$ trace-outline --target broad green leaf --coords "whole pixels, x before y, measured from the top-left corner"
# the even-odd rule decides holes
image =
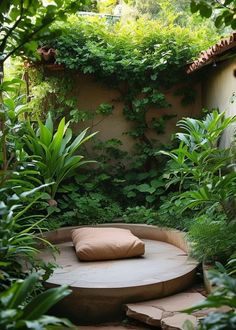
[[[51,133],[52,135],[53,133],[53,122],[52,117],[50,111],[47,116],[46,122],[45,125],[47,128]]]
[[[23,310],[22,319],[33,320],[34,320],[40,317],[44,314],[54,305],[72,292],[65,286],[55,288],[49,289],[31,300],[24,308]]]
[[[212,8],[211,6],[204,3],[201,3],[200,6],[200,14],[204,17],[209,18],[212,14]]]
[[[199,9],[199,5],[194,1],[191,1],[190,8],[192,13],[196,13]]]
[[[51,142],[52,138],[52,136],[53,136],[51,132],[47,127],[48,126],[44,125],[43,124],[39,119],[38,121],[40,132],[40,141],[45,145],[46,145],[48,148]]]
[[[9,309],[17,309],[21,304],[25,302],[26,298],[32,291],[39,277],[35,272],[35,274],[31,274],[28,278],[24,280],[15,292],[11,300],[9,301],[8,306]]]

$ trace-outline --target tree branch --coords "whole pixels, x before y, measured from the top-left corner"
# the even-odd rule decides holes
[[[232,12],[233,14],[234,12],[234,10],[228,6],[223,4],[220,0],[215,0],[215,2],[219,4],[221,8],[224,8]]]
[[[2,42],[1,43],[0,47],[0,51],[3,52],[6,45],[7,41],[8,38],[11,34],[16,28],[21,21],[23,17],[24,10],[23,5],[23,0],[21,0],[20,5],[20,15],[19,17],[14,24],[9,30],[7,34],[5,36]]]
[[[30,34],[16,47],[6,55],[3,61],[7,60],[7,58],[8,58],[12,55],[18,50],[24,46],[28,41],[38,33],[44,28],[49,25],[54,21],[55,21],[56,17],[55,16],[52,20],[44,25],[42,25],[37,29]]]

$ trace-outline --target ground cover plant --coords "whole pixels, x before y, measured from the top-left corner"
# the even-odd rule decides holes
[[[235,221],[234,210],[236,189],[235,188],[235,173],[233,170],[235,155],[234,146],[219,150],[218,145],[219,139],[225,129],[230,125],[236,121],[235,117],[226,118],[223,112],[220,114],[215,110],[207,115],[202,120],[190,118],[185,118],[177,123],[184,131],[175,135],[180,142],[179,147],[169,152],[162,152],[171,158],[167,166],[165,176],[168,186],[174,185],[178,186],[179,191],[172,196],[171,202],[176,204],[176,213],[177,217],[181,217],[186,211],[190,212],[191,218],[195,220],[188,224],[189,236],[193,242],[194,251],[194,255],[200,259],[213,260],[224,260],[234,252],[235,248]]]

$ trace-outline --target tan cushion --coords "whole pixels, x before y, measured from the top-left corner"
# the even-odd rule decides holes
[[[138,238],[132,234],[130,230],[117,228],[96,228],[91,227],[87,228],[82,228],[76,229],[72,231],[72,240],[75,247],[76,253],[79,259],[82,260],[92,261],[93,260],[104,260],[126,258],[143,255],[145,251],[145,246],[143,242]]]

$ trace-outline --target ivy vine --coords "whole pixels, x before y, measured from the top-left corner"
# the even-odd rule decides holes
[[[153,108],[160,109],[165,109],[171,106],[165,98],[165,92],[177,84],[182,85],[183,101],[192,100],[193,96],[191,82],[185,73],[185,65],[208,43],[212,42],[215,35],[204,30],[163,24],[156,21],[146,21],[141,19],[123,24],[118,23],[114,25],[107,24],[105,20],[98,18],[88,18],[71,16],[66,24],[58,24],[54,26],[54,30],[60,30],[60,37],[40,41],[42,45],[56,49],[55,63],[63,65],[67,73],[58,79],[53,88],[48,89],[49,93],[57,94],[57,106],[53,105],[57,110],[57,114],[66,113],[70,115],[72,122],[85,121],[98,114],[108,116],[114,111],[112,105],[102,104],[93,115],[90,111],[78,109],[77,100],[70,96],[71,84],[73,84],[73,73],[79,71],[85,74],[93,74],[95,78],[107,86],[117,89],[124,104],[123,112],[126,119],[133,123],[131,131],[125,133],[133,137],[137,143],[153,149],[155,145],[146,133],[151,129],[158,134],[163,134],[168,120],[172,119],[173,115],[154,116],[148,123],[147,118],[148,111]],[[53,98],[46,96],[47,108],[51,109],[49,104]],[[153,156],[146,161],[147,166]],[[56,35],[53,30],[52,36]]]

